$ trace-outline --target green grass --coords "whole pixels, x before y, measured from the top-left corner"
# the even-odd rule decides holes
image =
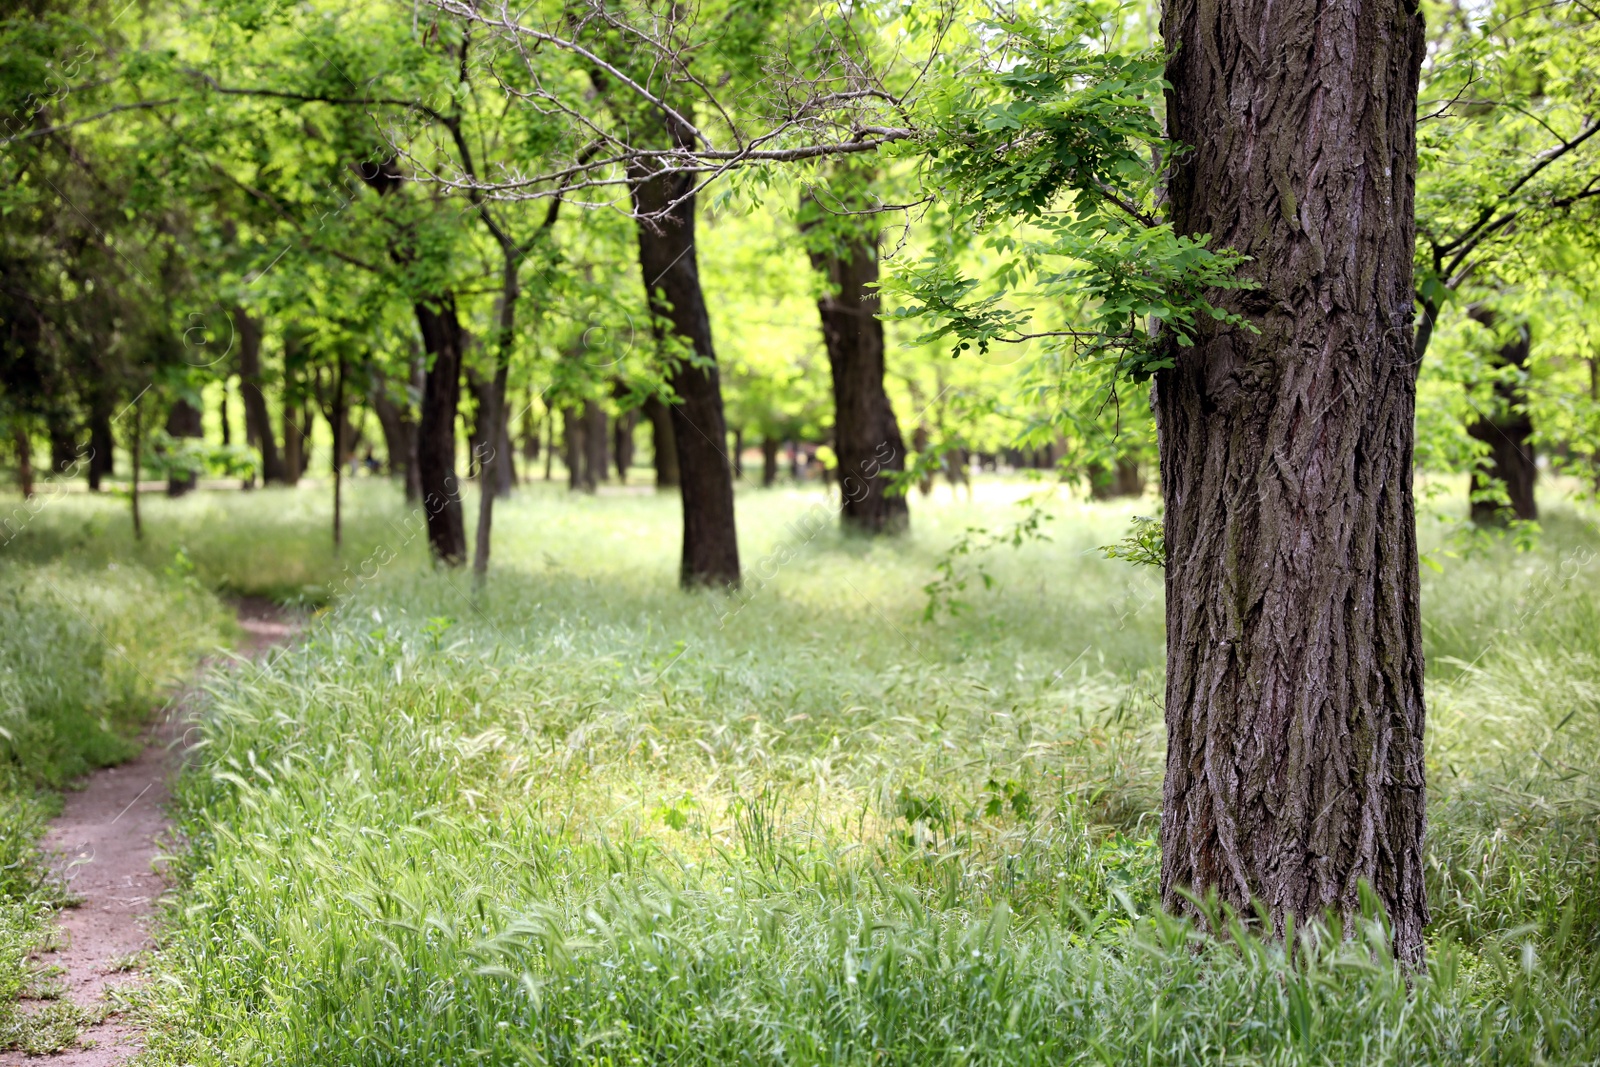
[[[479,600],[465,575],[429,572],[396,498],[363,486],[344,557],[310,553],[327,515],[318,501],[267,494],[151,504],[150,559],[181,541],[208,582],[229,589],[340,588],[307,640],[266,667],[217,677],[201,718],[205,746],[179,792],[183,885],[148,1005],[154,1063],[496,1063],[1579,1063],[1600,1061],[1600,782],[1595,778],[1600,727],[1600,538],[1586,518],[1556,508],[1536,552],[1492,550],[1425,572],[1430,712],[1430,966],[1411,976],[1389,964],[1375,916],[1347,937],[1314,924],[1295,936],[1295,958],[1241,930],[1219,942],[1162,916],[1156,907],[1162,620],[1160,576],[1098,555],[1145,505],[1056,504],[1050,540],[993,556],[994,590],[971,584],[962,615],[920,621],[935,562],[968,525],[1007,526],[1020,486],[987,485],[976,503],[916,500],[910,540],[869,545],[805,523],[817,493],[742,491],[738,501],[746,571],[771,576],[743,602],[676,592],[677,503],[655,495],[578,497],[536,486],[497,512],[496,572]],[[97,501],[67,501],[34,534],[38,555],[99,518]],[[257,542],[286,530],[305,556]],[[121,551],[88,535],[82,553]]]
[[[232,626],[213,596],[194,580],[180,557],[159,574],[135,565],[64,560],[50,563],[19,562],[10,552],[0,556],[0,1047],[39,1051],[69,1043],[78,1030],[70,1004],[27,1015],[16,1010],[16,1000],[34,979],[29,953],[49,934],[51,910],[65,902],[64,891],[37,847],[48,817],[58,810],[60,791],[86,772],[127,759],[139,751],[139,733],[176,684],[187,679],[199,654],[229,637]]]

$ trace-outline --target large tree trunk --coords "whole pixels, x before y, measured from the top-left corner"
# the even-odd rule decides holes
[[[1494,407],[1469,423],[1468,434],[1488,446],[1487,460],[1472,471],[1470,516],[1477,525],[1502,525],[1509,519],[1532,521],[1538,517],[1535,495],[1537,472],[1535,448],[1532,442],[1533,426],[1527,407],[1527,395],[1522,381],[1531,353],[1531,330],[1526,322],[1518,324],[1512,338],[1497,351],[1499,366],[1516,369],[1516,379],[1499,378],[1494,385]],[[1499,317],[1493,309],[1475,306],[1468,311],[1470,317],[1488,329],[1495,329]],[[1509,498],[1509,509],[1494,499],[1501,487]]]
[[[653,394],[644,401],[641,410],[651,425],[653,458],[657,489],[677,488],[679,484],[679,471],[676,447],[673,436],[671,416],[665,403]]]
[[[831,369],[835,404],[835,441],[843,503],[842,522],[846,529],[870,534],[903,532],[910,522],[906,494],[890,492],[889,473],[905,470],[905,446],[883,383],[885,370],[883,326],[878,317],[879,297],[873,285],[879,276],[876,240],[851,241],[842,254],[812,252],[812,265],[827,276],[831,292],[817,301]]]
[[[709,319],[699,278],[695,242],[696,199],[690,192],[694,175],[653,176],[636,171],[631,175],[641,267],[653,324],[669,323],[675,344],[663,344],[664,348],[683,346],[691,351],[671,356],[667,375],[677,400],[669,409],[682,501],[683,529],[680,580],[684,586],[738,584],[740,573],[730,466],[726,450],[726,425]],[[665,341],[657,324],[658,340]]]
[[[201,409],[180,398],[173,403],[167,418],[166,431],[174,439],[190,438],[197,439],[203,437],[203,421]],[[169,472],[167,495],[172,498],[181,497],[194,489],[197,482],[197,475],[192,469],[181,473]]]
[[[446,294],[417,302],[414,306],[429,363],[425,373],[417,439],[419,484],[432,554],[436,560],[451,566],[463,565],[467,557],[463,513],[455,467],[456,451],[455,426],[459,396],[463,335],[457,316],[453,294]]]
[[[233,319],[239,342],[240,395],[245,411],[246,441],[260,450],[262,465],[262,480],[265,484],[285,481],[284,467],[273,433],[266,400],[262,388],[262,374],[260,356],[262,333],[260,325],[240,308],[235,308]]]
[[[1170,136],[1189,149],[1175,160],[1168,193],[1176,229],[1243,252],[1258,290],[1210,292],[1210,300],[1245,315],[1259,334],[1207,321],[1191,349],[1163,342],[1173,366],[1158,373],[1153,399],[1159,430],[1167,558],[1167,762],[1162,827],[1162,895],[1168,909],[1199,915],[1183,894],[1214,892],[1247,917],[1258,903],[1281,933],[1287,919],[1357,911],[1359,886],[1369,884],[1389,913],[1397,955],[1419,961],[1427,912],[1424,888],[1423,659],[1412,479],[1415,368],[1412,347],[1416,90],[1424,44],[1422,20],[1411,0],[1297,0],[1285,6],[1254,0],[1219,7],[1190,0],[1164,0]]]

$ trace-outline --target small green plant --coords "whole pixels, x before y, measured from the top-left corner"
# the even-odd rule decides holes
[[[1135,516],[1130,531],[1121,541],[1100,547],[1107,558],[1124,560],[1137,566],[1150,566],[1164,569],[1166,564],[1166,550],[1164,540],[1164,523],[1159,517]]]

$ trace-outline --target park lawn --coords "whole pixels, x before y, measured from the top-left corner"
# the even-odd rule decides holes
[[[293,559],[265,540],[298,523],[292,544],[315,545],[327,511],[305,493],[217,494],[151,505],[145,557],[183,547],[206,583],[232,590],[290,589],[327,608],[298,647],[265,667],[216,677],[199,717],[205,741],[178,791],[181,887],[148,1003],[152,1063],[463,1063],[1532,1063],[1600,1060],[1600,779],[1600,539],[1587,517],[1555,508],[1535,551],[1456,551],[1432,518],[1423,525],[1430,710],[1430,966],[1410,976],[1388,964],[1378,915],[1346,937],[1319,926],[1294,933],[1295,956],[1241,928],[1220,942],[1159,914],[1157,900],[1162,624],[1160,575],[1100,556],[1144,504],[1052,503],[1048,540],[989,553],[990,589],[961,558],[963,612],[922,619],[937,561],[972,526],[1003,529],[1019,518],[1010,502],[1036,486],[986,482],[975,501],[917,498],[909,540],[875,545],[839,537],[819,492],[743,490],[737,498],[749,590],[738,599],[676,591],[677,502],[654,494],[577,497],[536,485],[497,510],[496,565],[481,596],[464,573],[431,573],[397,493],[361,485],[343,556],[313,550]],[[120,552],[115,516],[100,503],[71,501],[33,534],[37,559],[74,538],[86,559]]]

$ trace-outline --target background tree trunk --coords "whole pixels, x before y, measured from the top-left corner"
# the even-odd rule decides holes
[[[700,283],[695,248],[696,197],[688,194],[693,175],[653,176],[635,172],[632,190],[635,210],[642,217],[636,227],[642,272],[653,323],[670,322],[675,341],[693,352],[669,359],[668,378],[677,399],[669,411],[676,453],[683,518],[680,582],[685,586],[737,584],[740,574],[731,475],[726,449],[726,426],[709,320]]]
[[[592,399],[585,402],[583,410],[584,428],[583,441],[584,447],[583,458],[584,472],[583,479],[587,490],[593,492],[608,479],[608,419],[604,406]]]
[[[262,335],[260,324],[239,308],[235,308],[233,318],[239,342],[239,369],[241,401],[245,409],[246,441],[259,449],[262,463],[262,480],[264,484],[285,482],[284,466],[273,434],[266,400],[262,388],[262,372],[260,358]]]
[[[456,451],[455,426],[459,396],[463,335],[457,316],[453,294],[446,293],[414,304],[425,351],[430,358],[424,377],[417,441],[418,486],[424,510],[433,559],[451,566],[462,565],[467,559],[463,513],[455,467]]]
[[[657,489],[676,488],[680,485],[676,446],[674,441],[670,414],[666,405],[657,397],[651,394],[640,408],[651,426],[653,459]]]
[[[374,367],[370,402],[384,436],[388,474],[403,475],[409,486],[413,466],[411,459],[415,446],[416,424],[412,414],[408,396],[405,403],[401,403],[392,390],[393,386],[380,369]]]
[[[613,396],[619,403],[619,413],[613,421],[613,458],[618,474],[619,484],[626,485],[628,474],[634,460],[634,432],[638,419],[638,408],[621,408],[630,393],[622,381],[618,379],[613,386]]]
[[[51,475],[58,475],[70,470],[78,455],[78,444],[75,438],[76,432],[75,421],[71,412],[59,409],[51,412],[47,420],[47,430],[49,438],[51,457]]]
[[[764,488],[769,488],[775,485],[778,475],[778,460],[781,443],[777,438],[768,436],[762,439],[762,449],[763,463],[762,484]]]
[[[100,491],[103,479],[114,474],[114,455],[115,443],[111,418],[111,399],[109,393],[98,392],[92,397],[89,421],[90,447],[91,451],[88,464],[88,483],[91,491]]]
[[[593,490],[593,486],[585,481],[586,438],[587,424],[583,414],[584,409],[577,405],[568,405],[562,409],[564,454],[563,458],[568,472],[569,491]]]
[[[817,301],[831,370],[835,405],[835,447],[843,502],[842,523],[847,529],[870,534],[903,532],[909,524],[908,502],[904,493],[889,494],[889,473],[905,470],[905,446],[883,383],[885,368],[883,326],[878,318],[879,296],[871,285],[879,279],[877,241],[862,238],[846,245],[843,254],[811,254],[812,265],[829,279],[830,293]]]
[[[170,408],[166,424],[166,431],[174,439],[197,439],[203,437],[203,419],[201,410],[180,397]],[[169,472],[167,495],[174,498],[183,496],[196,487],[197,474],[191,470],[180,473]]]
[[[1468,435],[1488,446],[1487,460],[1472,471],[1470,516],[1477,525],[1504,525],[1508,519],[1531,521],[1538,518],[1535,493],[1537,475],[1536,454],[1532,439],[1534,427],[1527,409],[1527,395],[1521,379],[1531,354],[1531,330],[1526,322],[1518,324],[1513,337],[1498,350],[1496,362],[1502,367],[1515,368],[1517,379],[1499,378],[1494,384],[1494,407],[1469,423]],[[1467,312],[1474,321],[1493,331],[1500,319],[1493,309],[1475,306]],[[1510,501],[1509,510],[1488,496],[1496,490],[1496,483],[1503,487]]]
[[[1422,19],[1410,0],[1296,0],[1286,6],[1251,0],[1219,7],[1190,0],[1164,0],[1169,133],[1189,150],[1175,161],[1168,192],[1176,229],[1243,252],[1258,290],[1210,293],[1210,300],[1247,316],[1259,334],[1208,322],[1190,349],[1164,342],[1174,366],[1158,373],[1155,391],[1166,515],[1167,761],[1162,826],[1162,895],[1169,910],[1194,913],[1182,891],[1214,892],[1247,916],[1259,901],[1280,931],[1289,915],[1308,920],[1330,907],[1348,915],[1358,909],[1358,886],[1368,882],[1387,909],[1399,957],[1419,961],[1427,912],[1424,885],[1423,667],[1412,478],[1415,365],[1412,347],[1416,92],[1424,43]]]
[[[485,463],[483,451],[487,446],[486,437],[492,430],[492,414],[496,405],[495,382],[469,368],[467,374],[469,387],[475,400],[472,446],[477,458],[477,473],[481,477],[485,469],[493,467],[496,497],[507,497],[515,487],[516,479],[514,451],[508,422],[502,418],[500,438],[492,463]]]
[[[31,452],[31,442],[28,432],[14,416],[12,431],[12,437],[17,467],[18,488],[24,499],[31,498],[35,491]]]
[[[1128,457],[1118,457],[1110,471],[1097,464],[1090,467],[1088,474],[1092,499],[1101,500],[1140,496],[1144,493],[1145,481],[1137,461]]]

